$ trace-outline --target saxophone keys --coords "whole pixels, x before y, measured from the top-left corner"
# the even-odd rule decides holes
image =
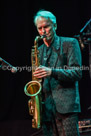
[[[29,113],[31,115],[35,114],[34,113],[34,105],[32,100],[31,99],[28,101]]]
[[[33,117],[32,122],[32,127],[35,128],[36,128],[35,124],[36,126],[36,121]]]
[[[30,109],[29,113],[30,111],[30,115],[34,115],[34,109]]]

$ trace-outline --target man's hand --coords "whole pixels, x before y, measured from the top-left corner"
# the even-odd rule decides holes
[[[38,66],[40,67],[36,68],[35,72],[33,73],[36,78],[41,78],[46,77],[51,75],[52,71],[52,69],[44,66]]]

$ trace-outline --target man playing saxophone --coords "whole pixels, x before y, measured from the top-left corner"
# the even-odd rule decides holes
[[[78,123],[78,113],[81,112],[80,104],[79,89],[78,83],[82,76],[82,72],[80,68],[82,64],[81,56],[81,52],[80,50],[78,41],[74,38],[65,37],[59,36],[56,34],[57,26],[56,18],[54,14],[49,11],[43,10],[39,10],[34,17],[34,23],[40,36],[46,35],[43,39],[43,43],[44,42],[39,48],[40,62],[40,66],[36,68],[35,72],[33,73],[34,77],[43,79],[42,90],[42,124],[43,132],[44,136],[79,136]]]

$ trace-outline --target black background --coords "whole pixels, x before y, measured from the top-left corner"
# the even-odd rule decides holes
[[[1,132],[0,136],[5,136],[6,134],[10,136],[19,135],[24,136],[22,135],[30,136],[30,130],[33,131],[31,128],[31,116],[29,116],[27,103],[29,98],[24,93],[24,88],[25,84],[29,81],[31,81],[31,70],[30,72],[29,68],[31,65],[31,58],[30,60],[31,52],[31,47],[32,47],[34,43],[34,39],[38,34],[35,27],[33,23],[33,17],[35,14],[39,9],[43,9],[48,10],[54,13],[54,14],[57,18],[57,23],[58,27],[57,30],[57,34],[62,36],[73,37],[78,34],[82,28],[91,17],[91,1],[89,0],[32,0],[34,1],[26,0],[14,0],[12,1],[9,0],[5,1],[1,1],[1,29],[0,52],[0,57],[1,57],[8,62],[14,66],[19,67],[23,69],[20,73],[20,68],[17,73],[13,74],[8,70],[0,70],[0,128]],[[79,84],[79,88],[81,100],[81,104],[82,110],[81,114],[79,115],[79,119],[90,118],[91,118],[91,80],[89,74],[89,70],[84,70],[82,79]],[[88,66],[89,66],[89,54],[88,45],[82,50],[82,57],[83,65]],[[9,128],[12,128],[12,134],[9,130]],[[25,128],[26,126],[26,131],[24,131],[23,127]],[[27,129],[29,128],[30,129],[28,133]],[[16,135],[15,131],[17,131]],[[8,128],[6,127],[9,126]]]

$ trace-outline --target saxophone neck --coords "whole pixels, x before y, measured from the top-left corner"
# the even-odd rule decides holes
[[[46,35],[41,35],[43,36],[36,36],[35,40],[34,41],[34,45],[37,45],[38,44],[38,40],[39,41],[46,37]]]
[[[36,36],[35,40],[34,41],[34,45],[37,45],[39,40],[41,40],[41,37],[40,36]]]

